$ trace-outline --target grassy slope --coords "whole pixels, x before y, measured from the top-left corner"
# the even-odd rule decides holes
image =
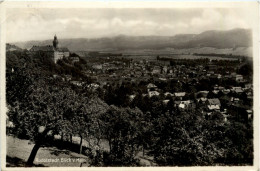
[[[83,163],[82,163],[82,167],[87,167],[89,166],[88,157],[68,150],[62,150],[58,149],[55,147],[44,147],[40,148],[35,159],[34,164],[35,167],[80,167],[81,163],[81,162],[76,161],[76,162],[37,162],[36,158],[41,159],[57,159],[57,158],[61,161],[62,158],[68,159],[69,158],[80,158],[87,162]],[[7,136],[7,167],[24,167],[27,160],[29,156],[34,145],[33,143],[32,143],[28,140],[23,140],[11,136]],[[136,157],[140,159],[140,164],[143,166],[156,166],[156,165],[153,161],[153,157],[145,155],[144,157],[141,152],[139,152]],[[77,137],[73,137],[74,144],[78,141]],[[106,143],[103,143],[103,149],[104,149],[108,148]]]
[[[73,162],[49,162],[51,163],[45,162],[36,162],[36,158],[41,159],[54,159],[59,158],[57,159],[61,160],[61,158],[80,158],[83,160],[89,161],[88,160],[87,156],[82,155],[66,150],[60,150],[54,147],[43,147],[45,148],[40,148],[35,159],[34,164],[39,165],[43,165],[49,167],[79,167],[81,163],[77,161]],[[19,166],[22,166],[28,158],[32,149],[34,145],[34,144],[30,143],[29,140],[22,140],[11,136],[7,136],[7,157],[8,155],[7,165],[12,166],[14,166],[14,160],[18,160],[21,159],[19,162]],[[85,163],[81,166],[88,166],[88,163]]]

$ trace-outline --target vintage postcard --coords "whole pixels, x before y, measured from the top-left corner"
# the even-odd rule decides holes
[[[259,27],[259,10],[257,2],[128,2],[3,2],[0,7],[1,26],[1,60],[0,65],[1,91],[1,169],[6,170],[32,169],[53,170],[109,169],[140,170],[191,170],[258,170],[259,114],[259,57],[258,53]]]

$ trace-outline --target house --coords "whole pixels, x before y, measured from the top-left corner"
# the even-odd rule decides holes
[[[178,107],[184,109],[186,108],[186,105],[182,103],[180,103]]]
[[[163,104],[166,105],[167,105],[170,100],[166,99],[167,100],[163,100]]]
[[[132,94],[134,95],[130,95],[129,97],[129,101],[132,102],[136,96],[137,95]]]
[[[204,104],[207,100],[207,98],[203,97],[199,98],[198,97],[197,102]]]
[[[167,79],[166,78],[162,78],[162,77],[158,79],[161,81],[167,81]]]
[[[224,95],[219,98],[222,105],[223,106],[229,106],[231,103],[231,97],[227,95]]]
[[[243,76],[242,75],[238,75],[238,73],[235,77],[236,81],[238,82],[242,82],[243,80]]]
[[[185,92],[177,92],[173,94],[175,95],[173,96],[180,98],[181,101],[183,98],[186,94]]]
[[[174,93],[175,97],[184,97],[186,93],[184,92],[178,92]]]
[[[248,120],[252,120],[253,118],[253,111],[251,110],[246,110],[246,111],[248,115]]]
[[[245,84],[245,89],[252,89],[253,87],[253,85],[251,84]]]
[[[237,103],[241,100],[238,98],[231,97],[231,102]]]
[[[215,85],[214,88],[214,90],[224,90],[225,88],[221,86]]]
[[[218,90],[224,90],[225,88],[221,86],[220,87],[219,85]]]
[[[213,98],[215,99],[208,99],[206,102],[207,106],[209,110],[220,110],[221,104],[219,99],[217,98]]]
[[[179,104],[180,106],[181,101],[174,101],[174,107],[179,107]]]
[[[214,70],[216,71],[218,68],[216,65],[208,65],[209,70],[213,71]],[[213,72],[213,73],[214,73],[215,72]]]
[[[142,97],[145,97],[149,94],[142,94]]]
[[[226,89],[222,90],[223,93],[226,94],[230,93],[230,89]]]
[[[93,90],[95,90],[100,87],[100,85],[95,83],[92,83],[87,86],[87,87]]]
[[[229,75],[234,78],[235,78],[237,74],[234,72],[233,72]]]
[[[222,77],[221,73],[220,75],[219,73],[217,76],[218,79],[221,79]]]
[[[189,100],[185,100],[187,101],[181,101],[179,105],[179,108],[183,108],[183,109],[188,107],[191,103],[191,101]]]
[[[174,101],[174,106],[179,108],[182,109],[186,109],[192,107],[196,107],[193,105],[195,105],[193,101],[189,100],[184,100],[186,101]]]
[[[253,92],[252,91],[248,91],[247,93],[246,91],[247,98],[249,99],[253,99]]]
[[[220,113],[224,114],[227,114],[227,109],[223,109],[225,110]]]
[[[142,76],[142,72],[140,71],[135,71],[134,74],[135,77],[141,77]]]
[[[71,81],[70,80],[71,84],[78,86],[82,86],[82,82],[78,81]]]
[[[211,99],[207,99],[206,103],[209,105],[217,105],[221,106],[220,100],[218,98],[215,98]]]
[[[150,83],[147,85],[147,90],[149,91],[158,89],[156,88],[158,87],[154,84]]]
[[[15,126],[13,122],[11,121],[10,120],[7,114],[6,115],[6,127],[9,128],[14,128]],[[6,108],[7,110],[8,112],[8,108]]]
[[[159,92],[155,91],[150,91],[149,90],[148,95],[150,98],[154,96],[159,96],[161,94]]]
[[[214,71],[208,71],[209,76],[212,75],[214,75]]]
[[[79,62],[80,60],[78,56],[70,56],[69,59],[70,61],[71,59],[72,63]]]
[[[216,105],[207,105],[208,109],[211,110],[220,110],[220,106]]]
[[[66,75],[64,76],[66,81],[70,81],[72,78],[72,76],[70,75]]]
[[[199,91],[196,95],[196,96],[207,97],[207,96],[209,92],[210,91]]]
[[[232,91],[238,94],[242,93],[243,92],[242,87],[232,87],[231,90]]]
[[[222,114],[222,115],[224,118],[224,122],[227,122],[228,120],[229,115],[225,114]]]
[[[214,94],[218,94],[219,92],[219,90],[214,90],[212,91]]]
[[[160,74],[161,72],[161,68],[159,66],[155,66],[152,71],[153,76],[155,74]]]
[[[163,73],[167,73],[168,68],[169,67],[165,66],[163,68]]]
[[[173,96],[175,95],[169,92],[165,92],[167,93],[164,93],[165,97],[169,96]]]

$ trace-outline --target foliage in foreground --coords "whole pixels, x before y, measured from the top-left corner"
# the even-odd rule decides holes
[[[27,163],[31,166],[39,148],[45,145],[48,141],[47,137],[52,137],[57,134],[63,137],[68,137],[77,136],[81,139],[78,152],[82,154],[82,141],[86,139],[92,151],[89,157],[93,160],[92,165],[101,166],[136,166],[140,164],[136,157],[138,152],[143,151],[153,156],[156,163],[161,166],[178,166],[211,165],[219,164],[226,165],[231,165],[252,164],[253,155],[252,130],[252,125],[234,121],[227,123],[223,123],[223,119],[221,113],[216,113],[209,119],[205,119],[200,112],[193,110],[181,112],[175,108],[169,108],[165,106],[155,98],[151,98],[148,102],[143,100],[138,103],[143,105],[138,108],[134,106],[131,108],[126,105],[115,106],[111,104],[107,104],[95,95],[84,91],[84,87],[78,89],[68,84],[49,78],[49,62],[40,63],[31,59],[24,53],[7,55],[7,83],[6,89],[7,103],[9,110],[8,114],[9,120],[14,123],[13,133],[19,137],[33,140],[35,144]],[[105,151],[100,148],[100,143],[103,138],[109,142],[109,150]],[[11,72],[11,67],[15,67],[15,72]]]

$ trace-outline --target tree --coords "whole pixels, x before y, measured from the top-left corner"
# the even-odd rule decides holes
[[[244,76],[250,76],[248,77],[252,76],[253,70],[253,63],[249,61],[248,61],[238,69],[238,74],[240,74]]]
[[[100,145],[100,140],[104,137],[104,133],[102,129],[104,125],[104,121],[102,119],[102,115],[104,115],[107,111],[109,108],[109,106],[97,97],[93,97],[86,103],[87,109],[85,113],[85,115],[88,115],[89,120],[89,124],[88,129],[84,130],[89,132],[87,132],[88,137],[87,138],[88,140],[92,140],[94,142],[92,145],[90,141],[89,142],[89,146],[91,147],[98,146],[99,150],[101,148]]]
[[[52,86],[56,84],[46,84],[44,80],[38,80],[33,83],[26,92],[30,94],[26,98],[20,101],[17,101],[16,106],[11,108],[8,114],[12,121],[17,122],[15,125],[15,129],[18,130],[16,134],[25,134],[24,136],[28,137],[35,142],[35,146],[33,149],[27,162],[28,166],[32,164],[35,157],[39,148],[46,143],[45,139],[47,135],[51,131],[54,133],[66,134],[67,133],[74,133],[79,130],[79,126],[75,128],[75,125],[79,125],[83,132],[84,130],[85,120],[79,118],[88,110],[84,105],[83,101],[87,101],[88,99],[77,94],[74,91],[67,87],[62,87],[64,88]],[[40,127],[45,129],[43,131],[39,131]],[[74,127],[69,126],[74,124]]]
[[[128,108],[119,108],[112,105],[107,112],[107,113],[102,116],[102,120],[104,121],[103,129],[106,136],[106,138],[109,142],[110,148],[109,156],[105,160],[106,165],[127,166],[136,165],[135,154],[138,150],[139,143],[141,121],[143,120],[143,113],[137,108],[132,109]]]
[[[163,118],[159,118],[159,123],[155,125],[157,125],[157,134],[158,138],[153,148],[153,153],[156,161],[159,165],[168,166],[183,166],[206,165],[211,165],[215,163],[217,159],[223,157],[225,148],[223,145],[221,147],[220,143],[225,137],[225,128],[222,124],[222,120],[217,117],[213,120],[208,121],[204,120],[202,115],[198,113],[190,112],[181,112],[183,113],[170,115],[166,113]]]
[[[237,122],[233,122],[229,125],[227,125],[226,129],[226,133],[225,135],[231,142],[227,148],[226,157],[224,160],[225,163],[235,165],[242,163],[244,163],[252,165],[253,163],[253,139],[252,126],[249,126],[249,127],[242,123]]]

